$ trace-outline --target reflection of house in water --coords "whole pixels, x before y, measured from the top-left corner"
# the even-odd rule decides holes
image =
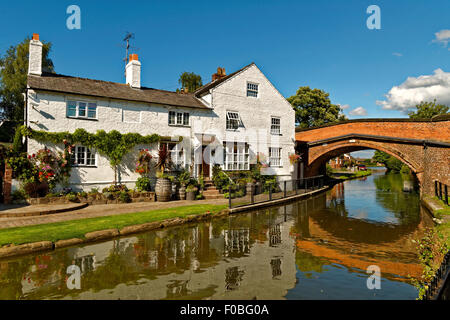
[[[282,229],[281,223],[278,223],[278,224],[271,226],[269,230],[269,246],[274,247],[281,243],[281,227]]]
[[[236,290],[240,285],[243,279],[245,272],[244,270],[237,266],[233,267],[231,267],[226,269],[225,276],[225,287],[227,291],[229,291]]]
[[[169,229],[159,235],[157,242],[147,242],[146,252],[151,253],[144,257],[152,262],[138,273],[142,276],[134,281],[120,282],[113,288],[94,290],[82,287],[77,299],[156,299],[177,298],[181,299],[198,298],[225,299],[271,299],[275,297],[282,297],[295,285],[296,277],[294,239],[289,236],[289,231],[293,224],[291,220],[281,224],[274,224],[269,232],[272,239],[261,242],[250,242],[250,228],[222,230],[214,235],[209,231],[209,225],[201,224],[183,229],[183,237],[175,238],[168,236],[175,229]],[[128,248],[155,236],[155,231],[141,236],[115,240],[120,242],[126,241]],[[98,252],[98,246],[96,250],[90,250],[90,246],[83,247],[84,252],[95,252],[96,256],[108,257],[114,246],[109,242],[103,245],[103,253]],[[126,255],[125,261],[133,260],[133,256],[128,256],[132,250],[120,250],[120,255]],[[174,265],[174,260],[181,261],[183,256],[187,257],[183,264]],[[130,268],[142,268],[142,264],[137,265],[130,262]],[[162,268],[161,259],[165,259],[168,267]],[[78,252],[78,258],[83,256]],[[153,269],[157,264],[159,269]],[[126,278],[121,275],[118,279]],[[66,298],[73,298],[69,294]],[[277,247],[271,245],[276,243]]]
[[[82,274],[86,273],[87,272],[95,270],[96,265],[95,261],[96,263],[95,255],[91,254],[83,256],[79,257],[78,257],[74,259],[74,264],[80,267],[81,273]]]
[[[281,259],[277,258],[278,259],[272,259],[270,263],[272,270],[272,278],[276,278],[282,275],[281,264]]]
[[[250,228],[244,228],[242,229],[233,229],[223,230],[224,242],[224,256],[237,256],[250,253]]]

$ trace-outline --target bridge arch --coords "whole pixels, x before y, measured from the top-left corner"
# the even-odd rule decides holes
[[[343,154],[357,151],[370,149],[382,151],[396,158],[409,167],[416,175],[420,175],[423,170],[420,164],[421,159],[417,159],[417,157],[412,150],[411,154],[405,153],[404,148],[397,148],[396,144],[375,142],[361,139],[347,139],[344,141],[339,141],[331,143],[326,143],[310,151],[307,164],[308,168],[308,175],[316,175],[323,172],[325,164],[331,159]]]
[[[298,166],[296,172],[296,178],[316,175],[325,171],[325,163],[330,159],[344,153],[369,149],[379,150],[391,155],[403,162],[415,173],[421,186],[421,192],[430,195],[434,193],[434,180],[439,181],[450,186],[450,115],[446,114],[429,120],[395,119],[366,119],[350,120],[306,129],[296,128],[296,152],[303,155],[303,160]]]

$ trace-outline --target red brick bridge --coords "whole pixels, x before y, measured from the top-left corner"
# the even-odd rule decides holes
[[[296,152],[303,155],[303,160],[298,167],[298,177],[305,176],[312,176],[325,173],[325,165],[328,160],[342,154],[361,150],[372,149],[383,151],[397,158],[407,165],[417,175],[422,191],[426,194],[433,194],[434,179],[450,186],[450,115],[435,117],[431,120],[389,119],[369,119],[353,120],[306,129],[296,128]]]

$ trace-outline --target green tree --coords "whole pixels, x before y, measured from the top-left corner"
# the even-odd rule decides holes
[[[196,74],[192,72],[183,72],[180,76],[180,77],[178,81],[180,85],[181,83],[182,88],[187,88],[189,92],[193,92],[199,88],[203,85],[202,82],[201,76]]]
[[[412,111],[408,113],[409,117],[412,119],[431,119],[433,116],[445,114],[449,112],[449,107],[445,105],[440,104],[436,104],[436,100],[432,101],[434,102],[421,102],[420,104],[416,105],[416,111]]]
[[[4,56],[0,58],[0,110],[3,110],[5,119],[18,123],[22,123],[24,119],[24,100],[23,93],[25,93],[27,80],[29,53],[29,44],[30,38],[26,38],[20,43],[15,46],[11,46],[6,52]],[[54,72],[54,68],[52,60],[49,58],[49,54],[51,47],[51,43],[43,43],[43,61],[42,66],[44,72]]]
[[[307,128],[342,121],[348,119],[341,113],[342,111],[339,105],[332,104],[328,93],[319,89],[312,89],[308,86],[298,88],[295,95],[292,96],[287,99],[292,105],[295,111],[295,119],[301,128]]]
[[[392,156],[384,152],[377,150],[376,150],[372,159],[375,162],[383,163],[389,172],[393,172],[396,173],[401,172],[405,173],[409,172],[409,168],[401,161],[395,157]]]

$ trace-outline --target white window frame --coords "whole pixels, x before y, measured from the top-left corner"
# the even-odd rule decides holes
[[[74,100],[70,99],[66,101],[66,117],[70,118],[81,119],[91,119],[98,120],[98,106],[96,102],[83,101],[72,99]],[[68,115],[69,107],[69,103],[71,103],[72,102],[76,104],[75,116]],[[92,105],[95,105],[95,117],[89,117],[89,107],[92,107]],[[80,103],[85,104],[85,115],[80,115]]]
[[[241,124],[241,121],[239,112],[233,111],[226,111],[226,130],[238,130]],[[235,123],[235,126],[231,124]]]
[[[81,145],[77,145],[73,150],[72,155],[71,153],[72,166],[76,166],[95,167],[97,166],[97,155],[94,149]],[[83,155],[83,159],[84,159],[83,163],[79,163],[79,154],[82,153]],[[89,164],[88,163],[88,159],[89,159],[94,162]],[[92,155],[90,156],[92,157],[88,158],[88,154]],[[80,151],[83,147],[84,151]]]
[[[280,147],[269,147],[269,166],[272,167],[282,167],[282,148]],[[273,151],[278,150],[274,155]]]
[[[281,119],[280,117],[272,116],[271,119],[270,133],[273,135],[281,135]],[[278,120],[278,124],[274,124],[274,120]],[[277,131],[276,129],[277,127],[278,129]],[[275,128],[275,131],[274,129]]]
[[[222,167],[223,171],[244,171],[250,169],[250,161],[249,151],[250,149],[248,143],[240,142],[223,142],[224,152],[224,159]],[[229,148],[231,145],[231,151]]]
[[[186,167],[186,150],[183,149],[181,144],[180,143],[170,142],[161,142],[160,145],[166,145],[167,148],[170,153],[170,155],[172,163],[176,169],[176,170],[180,170]]]
[[[185,111],[180,111],[170,110],[168,114],[168,124],[171,126],[186,126],[186,127],[190,126],[190,113]],[[172,113],[174,117],[173,120],[175,121],[171,122],[171,115]]]
[[[258,98],[259,96],[259,84],[257,83],[251,82],[247,82],[246,95],[247,97]]]

